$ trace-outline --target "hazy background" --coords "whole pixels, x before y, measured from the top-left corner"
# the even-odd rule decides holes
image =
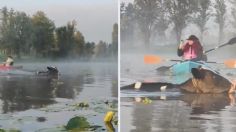
[[[193,34],[199,37],[200,41],[207,48],[205,49],[211,48],[215,45],[219,45],[226,42],[231,38],[236,36],[236,29],[235,4],[236,4],[234,0],[191,0],[193,1],[185,0],[182,1],[178,0],[169,1],[157,0],[142,1],[140,0],[120,0],[121,24],[121,51],[130,50],[143,50],[142,46],[149,45],[149,50],[156,49],[164,50],[161,48],[157,48],[161,45],[171,45],[175,50],[181,39],[185,40],[189,35]],[[199,25],[203,26],[203,32],[200,31]],[[166,5],[167,3],[171,3],[168,8]],[[185,7],[180,4],[187,3]],[[177,8],[175,10],[173,4],[175,4]],[[205,15],[199,13],[205,13],[206,17],[202,16]],[[176,34],[178,35],[176,39]]]
[[[111,42],[112,25],[118,21],[118,1],[116,0],[59,0],[38,0],[34,1],[30,0],[1,0],[0,4],[0,8],[5,6],[10,9],[11,8],[18,11],[23,11],[30,15],[35,14],[38,10],[42,11],[46,13],[48,17],[54,21],[57,27],[64,25],[69,21],[76,20],[78,23],[77,28],[82,32],[85,37],[87,41],[92,41],[98,43],[100,39],[107,42]]]

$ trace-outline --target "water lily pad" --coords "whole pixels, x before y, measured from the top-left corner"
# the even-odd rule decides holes
[[[67,130],[74,130],[72,129],[81,130],[85,130],[91,127],[90,126],[90,125],[86,118],[78,116],[75,117],[70,119],[67,124],[66,127]]]

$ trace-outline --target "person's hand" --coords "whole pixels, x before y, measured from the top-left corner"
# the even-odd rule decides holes
[[[184,41],[182,39],[181,42],[179,46],[179,49],[183,49],[184,45]]]

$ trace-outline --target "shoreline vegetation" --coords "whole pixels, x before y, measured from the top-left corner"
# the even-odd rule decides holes
[[[1,18],[0,25],[0,59],[1,59],[9,55],[13,56],[16,60],[20,60],[24,61],[27,57],[30,60],[37,59],[42,60],[46,58],[55,61],[59,60],[68,59],[84,61],[98,61],[102,60],[104,61],[117,60],[118,52],[118,25],[116,22],[113,26],[113,31],[111,31],[112,42],[110,43],[101,40],[97,43],[93,42],[88,42],[81,32],[77,29],[77,25],[80,25],[75,20],[69,21],[64,26],[56,27],[53,21],[48,18],[46,14],[41,11],[37,11],[34,15],[30,16],[24,12],[16,11],[13,9],[8,9],[7,7],[3,7],[0,11]]]

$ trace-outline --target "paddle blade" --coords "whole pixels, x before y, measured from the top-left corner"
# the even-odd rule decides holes
[[[236,68],[236,60],[234,59],[229,59],[231,60],[227,60],[224,62],[225,66],[227,66],[229,68]]]
[[[155,64],[160,63],[162,59],[161,58],[161,57],[153,55],[145,55],[144,58],[144,62],[147,64]]]

